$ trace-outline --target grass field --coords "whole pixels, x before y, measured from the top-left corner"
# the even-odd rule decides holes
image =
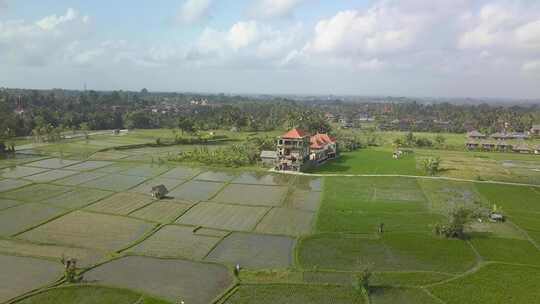
[[[364,149],[359,151],[343,153],[338,160],[333,161],[313,170],[314,173],[330,173],[353,174],[391,174],[414,175],[422,175],[421,171],[417,169],[416,160],[414,155],[407,155],[398,160],[394,160],[392,157],[392,150],[376,149]]]

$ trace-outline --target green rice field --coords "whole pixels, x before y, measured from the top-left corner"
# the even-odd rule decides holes
[[[167,155],[194,148],[190,146],[141,146],[118,149],[113,148],[155,142],[155,136],[170,137],[168,130],[136,130],[125,136],[99,135],[87,140],[74,140],[32,148],[32,154],[0,161],[0,303],[131,304],[243,304],[364,303],[445,304],[540,303],[540,173],[540,158],[531,155],[417,149],[399,160],[392,159],[392,148],[388,145],[344,153],[340,157],[303,175],[283,174],[256,167],[228,169],[167,161]],[[465,226],[465,239],[447,239],[433,234],[435,224],[448,220],[450,213],[460,206],[480,211],[496,208],[507,220],[501,223],[475,218]],[[60,260],[64,258],[76,258],[81,282],[67,283]],[[435,177],[426,176],[421,165],[423,158],[440,155],[442,169]],[[367,269],[371,272],[367,294],[356,288],[357,275]],[[152,198],[151,189],[162,184],[169,191],[163,199]],[[234,134],[240,140],[248,134]]]

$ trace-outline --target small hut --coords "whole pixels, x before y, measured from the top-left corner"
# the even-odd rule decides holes
[[[507,143],[504,141],[499,141],[496,146],[497,150],[502,152],[506,152],[512,149],[512,145]]]
[[[496,140],[503,140],[508,139],[508,135],[506,133],[498,132],[493,134],[492,133],[491,138],[492,138]]]
[[[514,145],[512,149],[514,152],[526,154],[530,153],[531,151],[528,145],[524,143],[519,143],[521,144]]]
[[[152,187],[151,192],[152,197],[156,198],[157,199],[161,199],[163,198],[169,193],[167,189],[164,185],[160,185]]]
[[[474,150],[478,148],[479,147],[479,143],[473,140],[468,140],[466,144],[466,148],[469,150]]]
[[[505,218],[503,214],[496,212],[491,212],[489,216],[489,220],[492,222],[504,222],[505,220]]]
[[[538,125],[533,125],[529,132],[531,136],[540,136],[540,124],[536,124]]]
[[[486,151],[490,151],[494,150],[494,149],[496,145],[494,142],[488,141],[483,141],[482,144],[482,149]]]
[[[470,139],[484,139],[488,137],[485,134],[481,133],[476,130],[474,130],[472,131],[467,133],[467,137]]]

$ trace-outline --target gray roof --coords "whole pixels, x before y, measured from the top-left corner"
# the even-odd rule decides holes
[[[470,132],[469,133],[468,131],[467,136],[472,137],[483,137],[487,136],[475,130]]]
[[[158,185],[153,187],[152,188],[152,192],[158,192],[162,194],[167,194],[168,192],[167,188],[163,185]]]
[[[521,143],[513,146],[513,150],[524,151],[529,151],[530,149],[528,145],[524,143]]]
[[[277,160],[277,152],[275,151],[261,151],[260,156],[262,158],[276,158]]]

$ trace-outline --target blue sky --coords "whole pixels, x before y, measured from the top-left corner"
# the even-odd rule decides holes
[[[244,93],[331,94],[540,98],[540,2],[532,0],[455,0],[449,1],[415,0],[157,0],[76,1],[72,0],[0,0],[0,87],[53,88],[82,88],[85,82],[92,89],[117,89],[174,91]]]

